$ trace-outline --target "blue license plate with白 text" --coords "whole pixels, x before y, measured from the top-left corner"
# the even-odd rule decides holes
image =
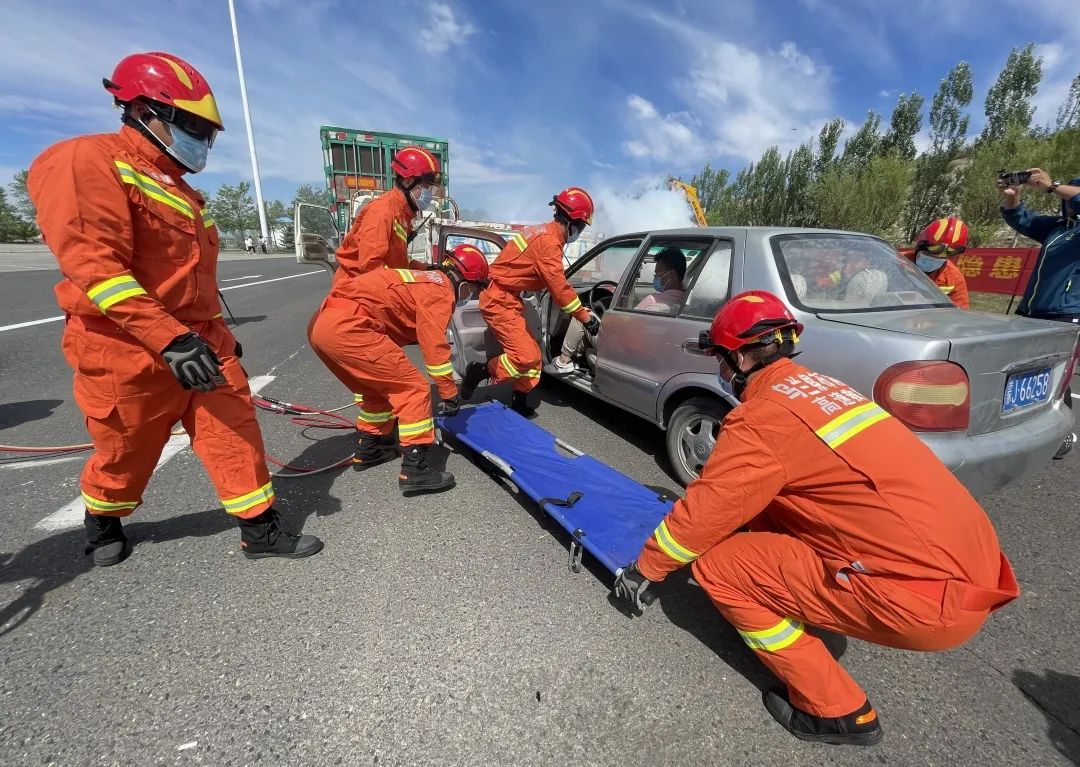
[[[1008,413],[1047,400],[1050,394],[1051,374],[1050,369],[1040,369],[1011,375],[1007,379],[1001,409],[1002,413]]]

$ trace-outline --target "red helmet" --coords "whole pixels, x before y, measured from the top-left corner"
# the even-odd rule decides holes
[[[938,219],[927,226],[920,235],[917,241],[917,250],[926,250],[935,255],[945,252],[949,254],[962,252],[966,247],[968,236],[968,227],[963,221],[953,215],[949,217]]]
[[[488,262],[483,252],[476,246],[469,244],[460,244],[445,255],[442,266],[455,269],[466,282],[482,282],[488,280],[489,268]]]
[[[407,179],[417,178],[422,181],[439,182],[441,167],[438,159],[433,153],[419,146],[409,146],[398,151],[392,160],[391,167],[400,177]]]
[[[104,86],[118,102],[129,103],[140,97],[160,103],[206,120],[219,130],[224,128],[214,96],[207,82],[197,70],[185,61],[171,54],[160,52],[130,54],[118,63],[111,78],[102,79]]]
[[[555,196],[550,204],[567,216],[571,220],[581,221],[591,226],[594,210],[594,205],[591,197],[584,189],[577,187],[568,187]]]
[[[709,334],[709,340],[712,345],[731,352],[751,343],[772,340],[779,342],[790,340],[795,342],[805,327],[796,320],[786,305],[775,295],[766,291],[753,290],[741,293],[733,297],[719,310],[712,323]],[[793,332],[784,333],[785,329]],[[766,338],[773,335],[774,339]]]

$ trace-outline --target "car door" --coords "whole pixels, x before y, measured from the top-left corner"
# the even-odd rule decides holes
[[[340,234],[337,228],[334,215],[328,208],[305,203],[297,203],[294,210],[294,245],[297,262],[319,265],[326,269],[332,276],[338,267],[335,257],[336,249],[340,244]]]
[[[487,326],[480,312],[478,300],[472,299],[456,308],[448,332],[448,339],[452,348],[454,368],[459,377],[463,377],[467,363],[477,361],[482,362],[501,353],[502,349]],[[506,244],[504,238],[494,232],[470,227],[442,226],[439,231],[438,252],[442,253],[464,243],[475,245],[483,251],[490,263]],[[538,333],[539,323],[534,309],[532,313],[534,333]]]
[[[675,372],[696,367],[696,361],[682,360],[692,354],[683,349],[684,341],[692,335],[696,341],[698,320],[684,315],[684,307],[693,302],[696,312],[703,292],[695,283],[709,280],[722,266],[725,278],[730,274],[730,241],[710,236],[667,235],[659,234],[650,237],[633,263],[626,269],[611,308],[604,316],[596,364],[596,386],[600,395],[650,419],[654,419],[659,391]],[[655,292],[652,286],[656,255],[669,247],[680,251],[688,263],[683,285],[690,288],[681,302],[650,306],[646,299]]]

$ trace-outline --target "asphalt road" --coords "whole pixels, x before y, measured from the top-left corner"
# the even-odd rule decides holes
[[[772,680],[691,580],[673,576],[645,617],[631,620],[609,601],[610,576],[595,565],[576,575],[566,568],[567,538],[541,514],[459,454],[445,456],[459,486],[449,493],[403,501],[395,485],[395,465],[276,482],[283,512],[327,543],[324,553],[304,561],[247,561],[238,553],[238,536],[195,457],[185,448],[157,469],[143,506],[126,526],[135,551],[121,566],[95,571],[84,553],[79,514],[56,514],[77,497],[81,457],[48,464],[0,463],[0,765],[203,765],[526,764],[915,765],[1080,763],[1080,678],[1077,674],[1080,481],[1075,453],[1025,484],[1009,488],[986,502],[1024,588],[1024,597],[993,616],[981,634],[963,648],[938,655],[901,652],[851,640],[842,661],[870,693],[886,729],[886,742],[868,751],[806,745],[783,733],[761,706],[759,689]],[[243,258],[222,263],[220,276],[245,349],[244,365],[269,396],[326,407],[350,402],[305,345],[305,324],[327,289],[326,276],[286,260]],[[5,327],[57,315],[51,292],[55,271],[16,268],[0,273],[0,444],[51,445],[86,441],[58,345],[62,322]],[[570,443],[647,484],[675,489],[663,466],[661,433],[649,426],[556,383],[546,385],[539,423]],[[259,414],[270,453],[297,463],[320,466],[350,453],[346,432],[301,432],[284,417]]]

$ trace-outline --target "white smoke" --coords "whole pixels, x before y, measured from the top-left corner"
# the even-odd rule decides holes
[[[609,237],[625,233],[659,229],[681,228],[695,225],[690,205],[682,191],[669,189],[663,177],[635,183],[631,187],[618,189],[603,184],[590,189],[596,208],[592,230]]]

